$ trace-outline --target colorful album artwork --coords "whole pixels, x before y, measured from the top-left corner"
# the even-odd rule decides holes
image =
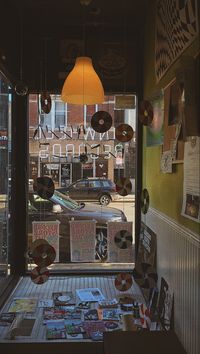
[[[34,298],[14,298],[12,301],[10,306],[8,312],[19,313],[28,312],[26,313],[31,313],[35,311],[37,305],[38,299]]]

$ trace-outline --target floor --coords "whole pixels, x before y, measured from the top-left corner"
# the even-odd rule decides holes
[[[114,283],[115,275],[110,275],[106,276],[62,276],[50,277],[48,281],[42,285],[35,285],[28,276],[20,279],[21,280],[13,291],[11,295],[1,311],[2,312],[7,312],[13,298],[18,297],[33,297],[39,299],[50,299],[53,292],[60,291],[71,291],[75,294],[76,289],[89,287],[102,289],[101,290],[106,299],[110,299],[117,298],[121,295],[133,295],[136,301],[143,302],[143,297],[137,284],[134,282],[129,290],[122,292],[115,288]],[[35,313],[31,316],[36,319],[36,320],[30,337],[17,337],[12,342],[47,342],[46,339],[45,325],[43,325],[42,316],[42,308],[37,307]],[[0,342],[3,343],[10,342],[12,341],[7,339],[8,327],[0,326]],[[56,340],[57,343],[62,340]],[[75,299],[78,303],[78,298]]]

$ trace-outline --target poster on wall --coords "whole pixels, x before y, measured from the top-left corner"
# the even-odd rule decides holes
[[[197,36],[198,32],[198,15],[197,0],[180,1],[174,0],[157,0],[156,9],[156,18],[155,41],[155,72],[157,83],[163,76],[172,64],[180,55],[194,40]],[[171,39],[173,33],[173,42]]]
[[[165,330],[168,330],[173,329],[173,294],[169,288],[169,286],[165,279],[163,278],[161,278],[161,282],[160,293],[158,303],[158,311],[159,317],[161,324]]]
[[[140,233],[139,244],[138,250],[137,263],[144,263],[148,264],[152,266],[155,266],[156,248],[156,234],[147,226],[143,223],[141,223]]]
[[[110,262],[118,262],[133,263],[134,257],[132,238],[132,222],[108,222],[107,235],[107,261]]]
[[[33,221],[32,224],[33,237],[32,241],[34,241],[38,239],[44,239],[55,249],[56,253],[56,257],[54,262],[59,262],[59,231],[60,221],[56,220],[57,221]]]
[[[191,137],[189,141],[185,142],[184,157],[184,171],[183,192],[183,196],[182,215],[196,222],[200,223],[200,137]]]
[[[164,98],[163,91],[161,91],[156,97],[150,100],[153,108],[153,119],[150,125],[147,126],[147,138],[146,143],[147,147],[159,145],[163,145],[164,129]]]
[[[96,234],[96,221],[94,220],[88,220],[78,221],[74,220],[76,221],[70,221],[70,243],[71,261],[74,262],[94,262],[95,260],[95,256]]]

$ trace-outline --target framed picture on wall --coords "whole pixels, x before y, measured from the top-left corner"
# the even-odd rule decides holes
[[[151,99],[149,101],[151,102],[153,109],[153,119],[150,125],[147,126],[147,130],[146,141],[147,147],[159,145],[163,145],[164,127],[164,97],[163,90],[160,91],[160,92]]]

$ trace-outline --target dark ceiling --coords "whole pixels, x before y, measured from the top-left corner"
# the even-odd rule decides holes
[[[138,86],[138,63],[140,59],[142,49],[143,33],[145,21],[146,7],[151,2],[146,0],[91,0],[87,6],[80,3],[88,0],[1,0],[0,11],[2,19],[0,26],[1,33],[0,52],[6,66],[16,81],[23,70],[23,79],[28,83],[30,91],[40,91],[47,87],[51,91],[59,91],[65,77],[72,67],[76,56],[85,55],[91,56],[94,64],[100,75],[107,91],[120,91],[124,90],[131,91],[136,90]]]

